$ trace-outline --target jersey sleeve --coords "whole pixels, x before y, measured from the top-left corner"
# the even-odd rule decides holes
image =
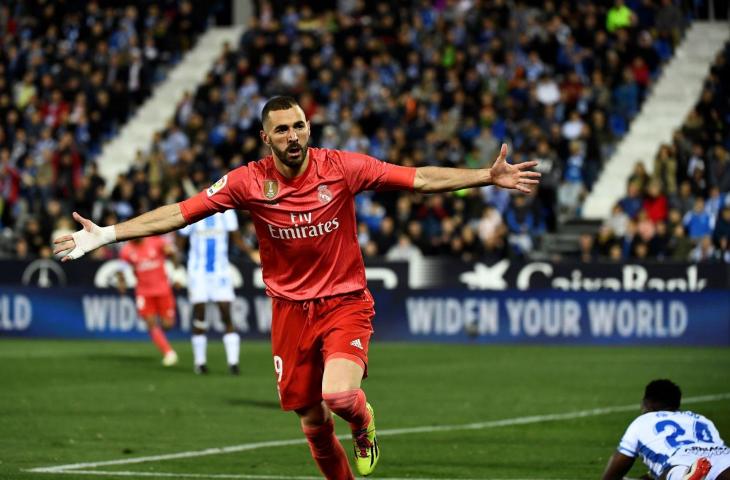
[[[345,179],[351,192],[355,194],[365,190],[412,190],[416,171],[415,167],[405,167],[385,162],[364,154],[352,152],[337,151],[337,156],[343,171]]]
[[[246,189],[249,176],[248,166],[242,166],[225,175],[205,190],[179,204],[183,217],[188,225],[215,213],[231,209],[246,209]]]
[[[183,236],[190,236],[192,232],[192,225],[189,224],[182,228],[183,229],[178,230],[178,234],[182,235]]]
[[[223,216],[224,226],[226,231],[230,232],[238,230],[239,226],[237,216],[234,210],[228,210],[223,212]]]
[[[617,450],[622,454],[634,458],[637,456],[639,445],[639,417],[629,425],[629,426],[621,439]]]
[[[719,431],[712,421],[705,417],[701,415],[701,421],[706,424],[709,431],[707,432],[709,435],[702,439],[716,445],[725,445]],[[697,428],[697,426],[694,427]]]

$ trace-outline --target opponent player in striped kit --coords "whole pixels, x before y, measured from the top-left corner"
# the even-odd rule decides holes
[[[231,171],[206,190],[181,203],[164,206],[126,222],[102,228],[75,214],[84,229],[55,239],[57,253],[70,251],[62,260],[72,260],[106,243],[174,230],[217,212],[233,208],[249,210],[257,230],[264,281],[273,300],[272,350],[281,406],[297,413],[314,459],[327,480],[354,479],[344,449],[334,434],[332,412],[349,422],[353,436],[356,470],[363,475],[372,474],[379,457],[373,412],[360,386],[367,373],[369,339],[372,333],[373,299],[366,287],[365,270],[357,239],[354,196],[364,190],[413,190],[424,193],[443,192],[492,184],[525,192],[538,182],[539,173],[529,171],[537,162],[510,165],[506,162],[507,146],[503,145],[499,156],[490,169],[465,169],[430,167],[411,168],[386,163],[363,154],[309,147],[310,125],[298,103],[291,97],[274,97],[263,108],[261,138],[271,151],[271,155]]]
[[[208,326],[205,316],[205,308],[208,301],[217,303],[226,330],[223,340],[229,371],[235,375],[239,375],[240,338],[234,327],[231,317],[231,303],[234,299],[233,285],[229,269],[228,251],[229,235],[239,229],[238,221],[234,210],[228,210],[205,218],[180,230],[180,234],[189,238],[187,269],[188,277],[188,294],[190,302],[193,306],[193,332],[191,339],[194,358],[194,371],[199,374],[207,374],[207,339],[206,334]]]
[[[669,380],[661,379],[650,382],[646,387],[641,406],[642,414],[630,424],[620,442],[617,450],[610,459],[602,478],[604,480],[622,480],[632,467],[636,458],[640,457],[649,469],[653,478],[664,480],[730,480],[730,449],[726,446],[713,422],[705,417],[690,411],[680,411],[681,393],[679,387]]]

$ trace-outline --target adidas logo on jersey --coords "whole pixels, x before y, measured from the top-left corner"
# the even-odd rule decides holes
[[[360,339],[356,339],[349,343],[351,345],[361,350],[363,350],[363,347],[361,342]]]

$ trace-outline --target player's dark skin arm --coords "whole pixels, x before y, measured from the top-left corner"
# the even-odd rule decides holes
[[[243,252],[255,263],[260,264],[260,257],[259,252],[255,249],[246,244],[239,230],[231,232],[230,237],[231,241],[235,244],[238,249]]]
[[[126,292],[127,287],[125,279],[123,274],[121,270],[116,273],[117,283],[117,288],[120,294],[124,295]]]
[[[503,144],[498,157],[491,168],[481,169],[448,168],[440,167],[417,167],[414,182],[414,190],[423,193],[431,193],[451,191],[473,187],[479,187],[492,184],[503,188],[514,189],[524,193],[530,193],[530,187],[539,183],[540,173],[528,170],[538,164],[534,161],[513,165],[506,163],[507,146]]]
[[[634,463],[635,459],[619,452],[615,452],[610,459],[602,476],[602,480],[622,480],[632,467]]]

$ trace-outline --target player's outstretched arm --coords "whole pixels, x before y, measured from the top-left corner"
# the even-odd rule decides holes
[[[67,261],[76,259],[102,246],[110,243],[166,233],[183,227],[186,223],[178,204],[171,204],[156,209],[124,222],[112,226],[100,227],[77,213],[73,212],[73,218],[81,224],[83,228],[71,235],[65,235],[54,239],[54,254],[65,254],[61,260]]]
[[[500,153],[491,168],[483,169],[469,169],[434,167],[417,167],[414,182],[414,190],[425,193],[430,193],[450,191],[473,187],[478,187],[492,184],[503,188],[514,189],[524,193],[530,193],[531,186],[539,183],[539,178],[542,174],[529,170],[537,165],[536,161],[525,162],[515,165],[506,163],[507,151],[507,144],[502,144]]]

